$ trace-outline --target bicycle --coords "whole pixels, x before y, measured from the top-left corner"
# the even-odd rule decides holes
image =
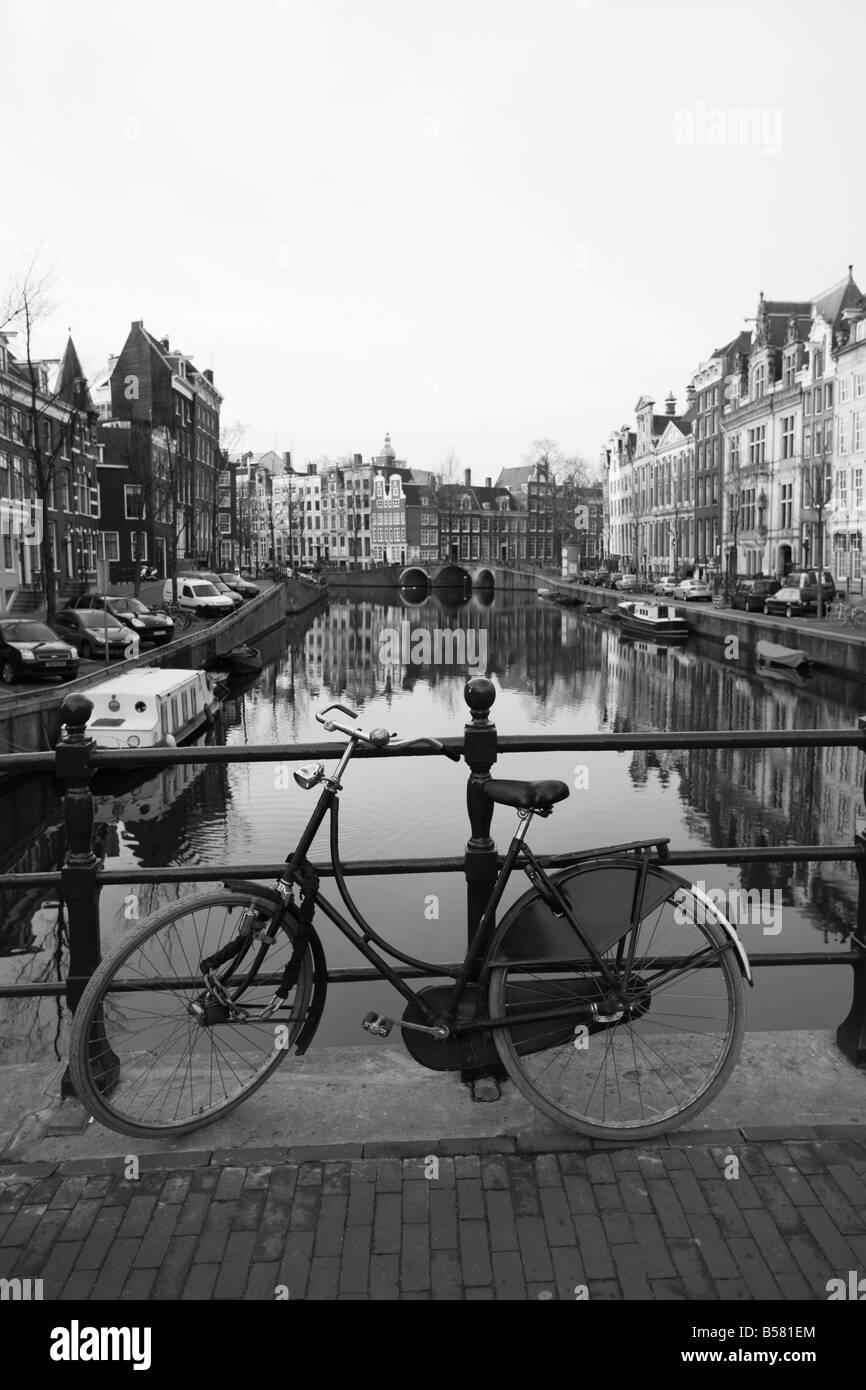
[[[357,909],[345,881],[339,852],[339,793],[353,754],[423,744],[459,762],[461,753],[429,737],[400,741],[383,729],[366,732],[328,717],[337,711],[357,721],[352,710],[331,704],[315,718],[348,740],[330,777],[321,763],[303,765],[293,775],[300,788],[323,790],[281,876],[270,886],[237,879],[156,912],[116,943],[88,982],[74,1015],[69,1057],[75,1089],[91,1115],[112,1129],[137,1137],[186,1135],[233,1109],[291,1055],[302,1056],[312,1040],[325,1007],[327,971],[324,949],[313,921],[316,912],[333,924],[406,1002],[402,1020],[369,1012],[361,1026],[381,1038],[397,1027],[412,1058],[432,1070],[482,1069],[500,1063],[522,1093],[557,1124],[593,1137],[648,1140],[696,1115],[724,1085],[736,1062],[743,1038],[749,961],[734,928],[704,893],[667,869],[668,839],[655,838],[574,853],[565,869],[549,876],[525,841],[533,817],[546,818],[571,789],[560,781],[483,780],[479,796],[517,811],[518,824],[462,964],[448,968],[415,958],[387,941]],[[319,892],[319,878],[306,856],[325,818],[330,818],[330,863],[348,918]],[[531,886],[496,924],[496,910],[518,862]],[[449,982],[415,989],[384,957]]]
[[[855,627],[866,627],[866,609],[855,608],[852,604],[842,599],[838,599],[827,607],[827,616],[829,621],[841,625],[851,625]]]
[[[163,613],[167,616],[171,617],[175,625],[187,630],[193,621],[193,614],[178,603],[168,601],[164,601],[154,606],[154,612]]]

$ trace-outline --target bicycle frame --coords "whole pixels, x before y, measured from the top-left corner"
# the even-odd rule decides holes
[[[452,1037],[480,1029],[506,1026],[511,1020],[481,1016],[457,1022],[458,1009],[468,987],[476,982],[496,926],[496,913],[514,869],[520,861],[533,886],[558,914],[566,918],[604,982],[614,989],[617,983],[610,967],[583,932],[571,908],[524,841],[534,812],[520,812],[521,824],[509,846],[481,918],[462,963],[456,971],[406,954],[381,937],[359,911],[347,888],[340,863],[338,836],[338,809],[342,775],[355,750],[356,739],[347,744],[334,775],[325,779],[324,789],[277,886],[285,902],[286,886],[300,882],[306,857],[327,815],[331,817],[330,855],[338,890],[356,926],[346,919],[334,905],[318,893],[315,904],[383,978],[389,982],[407,1002],[415,1005],[430,1025],[445,1023]],[[455,982],[443,1014],[435,1014],[417,990],[393,969],[371,942],[396,960],[434,975],[450,975]],[[643,850],[629,929],[623,933],[623,943],[629,939],[627,973],[633,968],[636,939],[634,931],[650,861],[649,850],[657,841],[638,841],[575,854],[573,863]],[[522,1013],[521,1022],[575,1016],[574,1001],[560,1008],[542,1008],[537,1014]],[[621,966],[622,946],[617,961]],[[587,1018],[592,1008],[587,1004]]]

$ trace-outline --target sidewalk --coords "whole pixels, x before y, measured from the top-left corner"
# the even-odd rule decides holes
[[[241,1149],[141,1155],[137,1179],[124,1176],[124,1159],[98,1158],[0,1165],[0,1278],[43,1278],[45,1299],[357,1299],[492,1299],[827,1300],[827,1280],[866,1274],[866,1127],[851,1125],[675,1133],[655,1146],[592,1148],[589,1141],[564,1134],[536,1141],[508,1138],[334,1145],[318,1149]]]

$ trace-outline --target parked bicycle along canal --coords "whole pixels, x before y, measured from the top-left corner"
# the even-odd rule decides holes
[[[492,715],[501,734],[851,727],[866,709],[866,686],[818,675],[805,684],[754,673],[750,657],[726,662],[721,647],[693,636],[679,648],[628,639],[610,622],[580,610],[564,611],[526,592],[449,602],[445,595],[412,602],[408,592],[355,590],[262,640],[265,669],[246,693],[226,702],[212,738],[222,744],[285,743],[287,763],[174,767],[148,779],[98,777],[95,828],[109,868],[280,861],[311,812],[310,797],[292,779],[291,745],[323,736],[314,711],[337,700],[354,707],[365,727],[385,725],[402,737],[460,735],[467,716],[462,689],[467,674],[487,673],[498,691]],[[856,749],[721,750],[527,755],[501,757],[494,775],[567,780],[573,792],[548,820],[535,820],[531,842],[538,852],[562,852],[650,835],[669,836],[674,847],[843,843],[851,840],[862,797],[863,761]],[[465,806],[466,768],[433,758],[353,762],[341,797],[341,849],[344,860],[461,855],[469,832]],[[691,867],[682,871],[722,902],[751,952],[838,950],[856,929],[857,872],[849,862]],[[353,891],[363,912],[405,951],[446,962],[461,958],[465,942],[465,884],[460,874],[354,879]],[[66,973],[66,922],[52,890],[0,893],[0,979],[4,983],[62,980]],[[760,970],[748,1001],[750,1029],[834,1028],[848,1012],[852,976],[847,968]],[[54,869],[63,857],[63,824],[57,784],[36,778],[0,798],[0,865],[4,873]],[[59,997],[0,1000],[0,1061],[65,1059],[66,1003]],[[332,987],[316,1044],[368,1043],[359,1023],[367,1010],[393,1008],[391,988],[378,983]],[[174,885],[103,889],[100,905],[103,948],[148,912],[178,895]],[[333,928],[324,926],[331,967],[357,965],[357,959]],[[492,834],[503,849],[517,822],[513,810],[496,808]],[[313,858],[327,858],[323,837]]]

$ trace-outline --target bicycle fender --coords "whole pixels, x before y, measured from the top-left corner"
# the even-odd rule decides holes
[[[550,876],[568,901],[583,929],[600,952],[608,949],[617,939],[631,912],[631,901],[640,870],[639,860],[620,856],[585,862]],[[553,959],[571,957],[574,952],[574,933],[566,918],[556,916],[535,888],[530,888],[510,908],[496,930],[484,963],[484,973],[519,956]],[[648,870],[643,899],[645,913],[668,897],[672,887],[681,886],[694,894],[708,915],[730,941],[743,977],[753,985],[748,957],[735,929],[708,897],[686,879],[654,864]]]
[[[728,938],[733,946],[739,967],[745,980],[753,987],[754,983],[750,964],[746,950],[735,928],[706,893],[695,884],[691,883],[677,875],[669,876],[676,880],[689,890],[702,905],[705,912]]]
[[[313,956],[314,971],[313,986],[313,995],[305,1022],[295,1043],[295,1050],[298,1055],[303,1055],[312,1040],[319,1025],[325,1006],[327,991],[327,965],[323,947],[315,927],[310,923],[308,944]],[[285,906],[283,899],[275,889],[252,881],[232,880],[223,882],[223,886],[231,891],[266,900],[281,908]]]

